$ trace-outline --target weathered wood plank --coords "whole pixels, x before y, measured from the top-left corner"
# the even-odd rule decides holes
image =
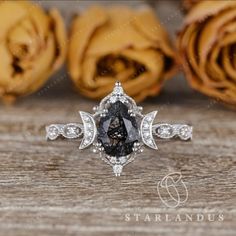
[[[170,95],[164,94],[159,98],[148,101],[143,104],[146,112],[160,107],[158,119],[169,121],[191,121],[195,128],[193,142],[159,142],[159,152],[145,150],[145,154],[129,165],[124,169],[124,173],[119,179],[113,176],[110,168],[88,150],[82,152],[78,150],[78,141],[67,142],[63,141],[51,142],[46,142],[44,136],[44,126],[51,122],[77,121],[77,109],[89,111],[95,103],[79,97],[74,94],[66,94],[60,98],[52,98],[50,94],[46,94],[42,97],[36,95],[21,101],[14,107],[1,107],[0,126],[0,187],[1,191],[0,200],[0,231],[6,235],[14,235],[18,233],[23,235],[40,234],[62,234],[66,232],[72,235],[76,232],[80,235],[92,235],[99,231],[102,235],[114,232],[118,233],[123,232],[127,235],[143,235],[144,233],[170,235],[174,229],[178,235],[197,231],[199,236],[203,231],[210,235],[222,235],[235,233],[235,196],[236,192],[235,165],[235,131],[236,124],[234,112],[223,108],[219,104],[214,104],[208,109],[210,101],[195,94],[184,93],[188,102],[184,103],[178,101],[168,104]],[[181,171],[189,192],[189,198],[183,207],[173,210],[166,208],[160,200],[156,190],[157,183],[163,176],[174,171]],[[196,213],[215,213],[223,212],[225,217],[224,222],[194,222],[186,224],[177,222],[146,222],[142,219],[136,223],[134,216],[130,222],[125,221],[125,213],[140,213],[143,219],[146,213],[171,214]]]

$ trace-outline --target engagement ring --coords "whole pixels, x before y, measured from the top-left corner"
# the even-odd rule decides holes
[[[102,160],[103,160],[113,168],[113,171],[116,176],[120,176],[123,167],[135,159],[136,155],[143,152],[143,147],[146,146],[153,149],[158,149],[154,138],[164,139],[179,138],[180,140],[187,141],[192,139],[192,126],[184,124],[153,123],[158,111],[153,111],[145,115],[142,114],[143,108],[136,105],[136,102],[124,92],[120,82],[116,82],[113,91],[101,101],[99,105],[93,108],[95,114],[91,114],[83,111],[79,112],[83,123],[53,124],[46,127],[46,136],[48,140],[54,140],[60,137],[68,139],[81,139],[79,149],[84,149],[93,146],[93,152],[98,153]]]

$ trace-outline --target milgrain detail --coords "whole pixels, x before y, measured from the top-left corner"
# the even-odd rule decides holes
[[[59,137],[63,137],[69,139],[73,139],[81,137],[83,133],[83,129],[82,125],[74,123],[69,123],[67,124],[52,124],[46,127],[46,139],[49,140],[55,140]]]
[[[164,123],[162,124],[157,124],[153,125],[153,133],[157,138],[166,139],[170,139],[174,137],[179,138],[184,141],[191,140],[192,140],[192,137],[193,127],[189,125],[183,124],[170,124]]]

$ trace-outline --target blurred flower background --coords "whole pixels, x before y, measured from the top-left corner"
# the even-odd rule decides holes
[[[0,78],[0,95],[4,102],[12,102],[16,97],[30,94],[37,91],[37,94],[53,93],[60,90],[60,95],[74,93],[73,87],[80,94],[93,99],[100,99],[110,92],[115,80],[121,80],[128,94],[134,97],[137,101],[141,101],[150,96],[156,96],[162,91],[170,96],[170,99],[186,99],[192,96],[199,96],[189,86],[208,96],[227,104],[235,106],[236,102],[236,66],[234,58],[235,44],[236,40],[234,36],[236,22],[233,16],[235,9],[235,1],[168,0],[144,1],[66,1],[51,0],[47,1],[35,1],[30,2],[20,1],[4,1],[0,3],[0,14],[3,20],[1,30],[6,29],[6,34],[2,32],[1,58],[2,74]],[[225,39],[225,45],[214,46],[223,38]],[[215,62],[202,64],[202,60],[207,61],[210,57]],[[197,36],[194,43],[192,39],[193,32]],[[183,67],[188,83],[181,72]],[[55,72],[62,66],[64,61],[64,66],[56,75]],[[10,11],[15,17],[8,17]],[[206,43],[210,48],[201,47]],[[217,33],[218,29],[222,32],[218,37]],[[197,21],[199,26],[194,27]],[[204,37],[204,28],[207,33]],[[221,27],[215,27],[221,23]]]
[[[57,9],[50,10],[46,12],[39,6],[28,1],[4,1],[0,3],[0,14],[1,18],[0,23],[0,69],[1,73],[0,78],[0,96],[4,102],[9,103],[14,102],[16,97],[33,93],[43,86],[49,77],[62,66],[67,52],[66,47],[66,32],[63,19]]]

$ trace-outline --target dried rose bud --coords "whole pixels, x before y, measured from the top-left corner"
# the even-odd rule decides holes
[[[106,8],[95,6],[90,8],[81,15],[75,17],[71,29],[68,65],[70,74],[77,90],[87,97],[95,99],[100,99],[109,93],[113,88],[115,81],[120,81],[127,93],[138,101],[145,99],[148,96],[154,96],[158,94],[163,84],[164,80],[172,75],[175,67],[175,55],[168,38],[167,34],[151,9],[147,8],[138,10],[132,10],[126,7],[114,7]]]
[[[211,97],[213,97],[226,103],[236,106],[236,25],[236,1],[232,0],[231,1],[219,0],[217,1],[203,1],[195,5],[191,10],[185,19],[185,23],[183,29],[179,35],[178,40],[178,46],[183,66],[187,79],[193,88]]]
[[[66,35],[63,21],[57,10],[52,10],[47,13],[36,4],[25,1],[2,1],[0,4],[0,56],[0,97],[6,102],[10,102],[14,101],[16,97],[30,94],[38,90],[46,82],[50,75],[58,69],[63,63],[66,53]]]

